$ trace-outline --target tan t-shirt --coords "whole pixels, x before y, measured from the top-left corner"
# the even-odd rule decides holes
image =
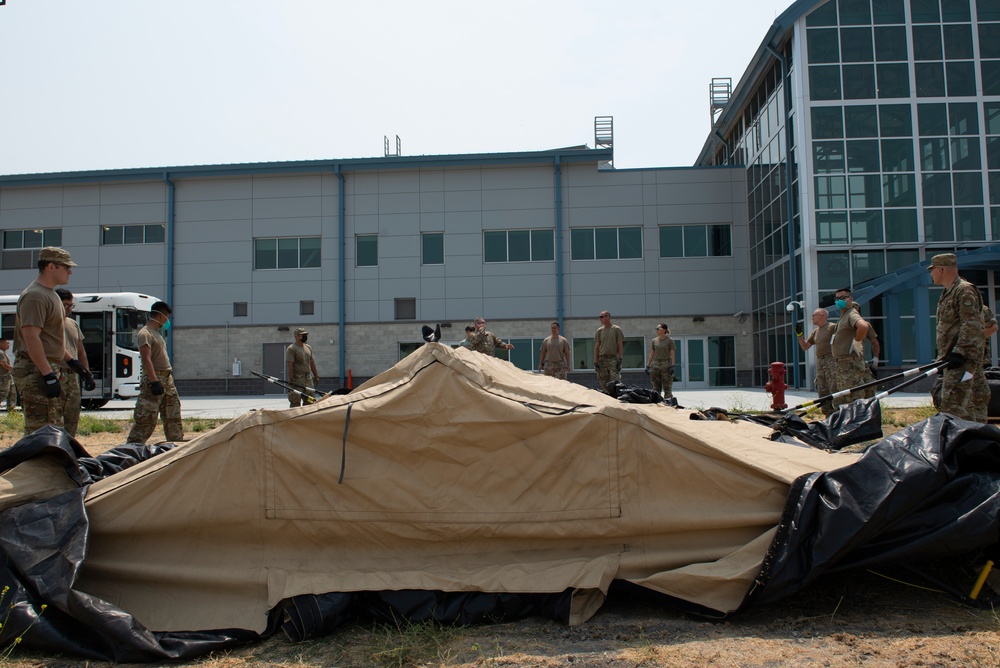
[[[82,331],[75,319],[66,316],[64,325],[65,329],[65,343],[66,349],[74,358],[78,357],[79,346],[83,339]]]
[[[171,365],[167,354],[165,341],[159,332],[147,324],[139,331],[137,339],[140,351],[143,346],[150,346],[150,356],[154,371],[166,371],[171,370]]]
[[[832,323],[827,323],[825,326],[815,329],[810,334],[806,341],[816,347],[816,357],[828,357],[832,355],[832,341],[836,326]]]
[[[309,344],[303,344],[300,346],[297,344],[291,344],[286,349],[285,359],[286,363],[291,362],[293,377],[299,377],[312,375],[311,364],[313,357],[313,352]]]
[[[551,335],[543,340],[540,352],[544,353],[544,361],[548,363],[564,363],[569,364],[569,356],[570,354],[568,340],[564,337],[560,335]]]
[[[46,358],[51,362],[60,362],[65,359],[65,310],[59,297],[54,290],[34,281],[22,292],[18,301],[15,322],[14,349],[15,355],[22,352],[27,357],[27,351],[21,329],[25,326],[41,327],[40,337]]]

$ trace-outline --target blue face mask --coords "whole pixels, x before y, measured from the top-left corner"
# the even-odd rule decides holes
[[[171,322],[169,319],[163,323],[161,327],[161,332],[165,332],[169,330],[171,326]]]
[[[843,311],[847,308],[847,304],[846,300],[841,299],[837,299],[835,302],[835,306],[836,306],[838,310]]]

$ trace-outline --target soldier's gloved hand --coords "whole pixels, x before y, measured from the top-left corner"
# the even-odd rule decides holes
[[[649,375],[650,373],[650,367],[651,366],[647,365],[644,370],[646,375]]]
[[[91,391],[96,389],[96,383],[94,379],[93,375],[89,370],[85,370],[85,372],[83,375],[83,386],[86,391]]]
[[[616,371],[619,372],[620,372],[622,365],[622,360],[620,359],[619,358],[616,362]]]
[[[152,395],[156,396],[160,396],[164,394],[164,389],[162,383],[159,381],[154,381],[149,384],[150,390]]]
[[[801,326],[796,326],[794,331],[796,336],[800,338],[804,335],[804,331]]]
[[[313,387],[318,388],[320,380],[318,376],[313,376]]]
[[[946,356],[945,359],[947,363],[945,368],[950,370],[957,369],[964,365],[966,361],[965,356],[953,351]]]
[[[868,364],[869,368],[873,370],[874,370],[878,367],[879,363],[879,359],[877,356],[873,356],[873,357]]]
[[[48,398],[55,398],[60,396],[61,392],[59,379],[53,371],[48,374],[42,376],[42,382],[41,386],[43,390]]]
[[[598,361],[595,361],[594,363],[594,367],[595,371],[599,371],[600,369],[600,365]]]
[[[87,370],[83,365],[78,359],[74,358],[67,361],[66,363],[68,367],[78,374],[82,376],[89,372]]]

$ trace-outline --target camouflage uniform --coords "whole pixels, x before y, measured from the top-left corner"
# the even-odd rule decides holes
[[[607,329],[603,326],[598,329],[595,335],[595,347],[598,351],[597,364],[598,383],[601,389],[606,391],[607,384],[613,381],[619,382],[621,378],[620,371],[622,362],[618,355],[619,345],[625,339],[622,330],[616,325],[611,324]]]
[[[12,369],[9,371],[0,365],[0,401],[6,401],[6,408],[8,413],[14,412],[16,404],[16,393],[13,380]],[[6,351],[0,350],[0,354],[9,362]]]
[[[939,356],[943,358],[953,351],[965,356],[965,363],[957,369],[942,369],[941,412],[949,413],[963,419],[986,423],[990,392],[982,367],[984,332],[983,306],[979,289],[959,276],[949,288],[945,289],[938,302],[937,313],[936,343]],[[973,375],[971,380],[962,383],[961,379],[966,371]]]
[[[81,411],[81,388],[79,375],[62,362],[59,367],[61,384],[61,389],[65,398],[64,403],[64,429],[72,436],[76,437]],[[82,338],[82,333],[76,321],[71,318],[65,318],[65,327],[66,349],[75,356]]]
[[[834,383],[836,392],[842,391],[854,387],[863,383],[865,367],[860,353],[855,343],[857,322],[862,319],[856,308],[848,308],[838,320],[831,348],[835,363]],[[863,398],[863,391],[855,391],[833,400],[833,408]]]
[[[664,398],[673,398],[672,388],[674,364],[670,361],[675,352],[675,345],[671,337],[667,335],[661,340],[658,336],[653,338],[651,342],[651,349],[653,354],[650,371],[652,390],[657,393],[661,393]]]
[[[866,364],[864,366],[864,375],[862,379],[862,383],[869,383],[877,380],[873,370]],[[864,398],[873,398],[877,391],[877,385],[874,385],[862,391]],[[866,337],[869,342],[875,341],[878,337],[870,322],[869,327]],[[863,347],[862,349],[862,361],[864,361]]]
[[[54,373],[59,376],[59,364],[65,359],[64,310],[60,299],[53,289],[34,281],[23,291],[18,301],[14,342],[15,358],[13,377],[20,396],[25,418],[25,434],[29,434],[47,424],[63,427],[65,396],[62,392],[59,397],[49,398],[43,389],[43,375],[29,357],[22,333],[22,326],[40,327],[40,337],[45,354]]]
[[[145,444],[156,428],[158,415],[162,419],[166,440],[170,442],[178,442],[184,440],[180,399],[173,381],[170,362],[166,352],[166,343],[156,326],[148,323],[138,333],[138,347],[149,346],[151,358],[156,378],[162,385],[164,392],[158,396],[152,394],[149,378],[144,367],[140,375],[140,393],[135,406],[133,418],[134,423],[127,438],[127,442]]]
[[[545,375],[561,379],[567,380],[570,355],[568,339],[560,335],[551,335],[545,338],[541,346],[540,358],[544,360],[542,368]]]
[[[996,326],[998,322],[996,317],[990,308],[984,304],[982,311],[984,324],[984,330],[992,326]],[[985,330],[984,332],[984,338],[986,339],[984,345],[983,362],[984,366],[989,366],[991,362],[990,347],[990,337],[985,337]]]
[[[470,342],[470,348],[474,351],[491,356],[495,356],[495,349],[505,347],[509,345],[490,332],[485,330],[478,330],[472,334]]]
[[[305,342],[300,345],[293,343],[286,348],[285,361],[292,364],[292,376],[288,381],[294,385],[304,387],[315,387],[315,381],[312,374],[313,352],[311,346]],[[299,392],[288,390],[288,396],[290,407],[298,407],[302,405],[303,395]]]
[[[835,385],[836,363],[832,354],[831,344],[836,327],[833,323],[828,323],[821,328],[815,328],[805,340],[816,348],[816,370],[815,387],[819,397],[826,396],[835,392]],[[824,414],[829,415],[833,412],[831,402],[824,402],[820,407]]]

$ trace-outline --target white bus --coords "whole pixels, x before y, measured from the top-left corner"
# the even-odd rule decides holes
[[[151,307],[159,298],[135,293],[74,293],[76,305],[74,313],[84,336],[84,346],[97,387],[91,391],[80,390],[84,408],[95,409],[107,404],[108,400],[133,398],[139,395],[140,358],[136,342],[138,332],[147,321]],[[13,341],[16,306],[19,295],[0,296],[0,337]]]

